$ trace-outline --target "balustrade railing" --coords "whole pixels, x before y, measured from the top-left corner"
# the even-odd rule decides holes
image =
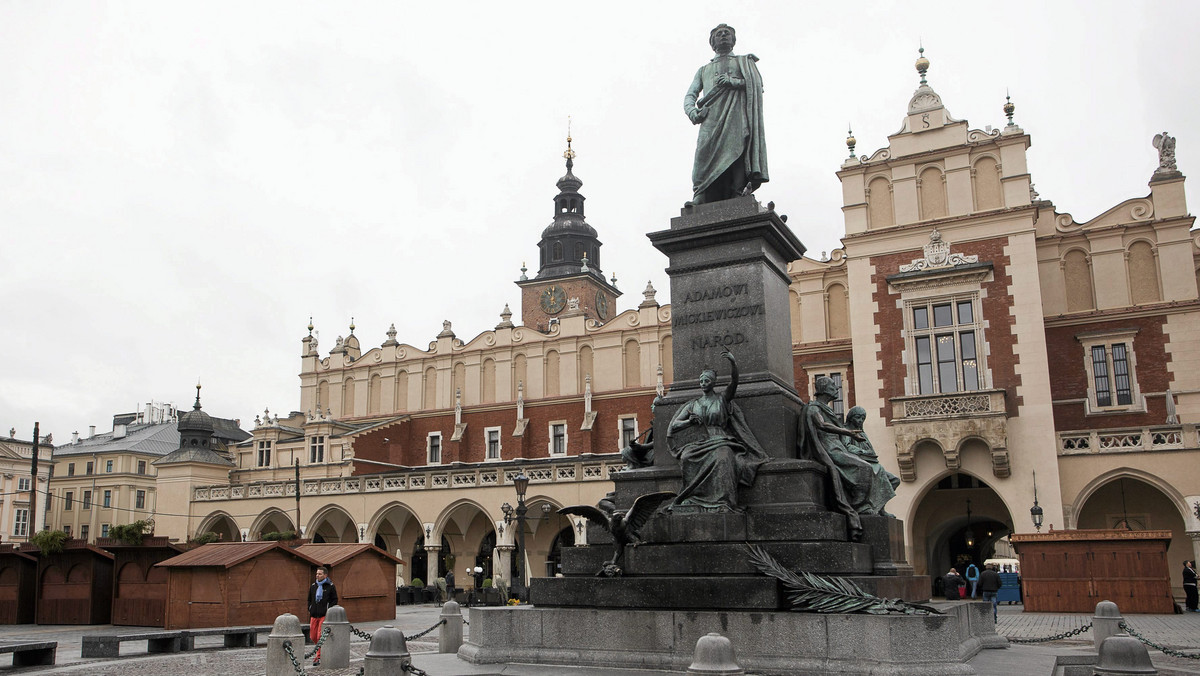
[[[1196,447],[1198,442],[1195,425],[1174,425],[1172,426],[1151,426],[1136,428],[1068,431],[1059,433],[1059,455],[1075,455],[1170,450]]]
[[[523,471],[530,479],[530,484],[563,482],[607,480],[612,473],[623,469],[625,465],[620,459],[559,461],[538,466],[519,465],[503,466],[484,466],[476,468],[422,468],[391,474],[355,477],[300,479],[301,496],[330,495],[399,491],[430,490],[511,485],[514,477]],[[242,484],[198,486],[193,488],[193,501],[209,501],[260,498],[278,496],[293,496],[297,493],[294,479]]]
[[[936,419],[1006,413],[1005,390],[1001,389],[985,390],[942,394],[916,395],[892,398],[893,420]]]

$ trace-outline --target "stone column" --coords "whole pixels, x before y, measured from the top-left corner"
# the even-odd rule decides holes
[[[493,571],[493,582],[497,578],[503,578],[511,588],[512,582],[510,578],[514,545],[508,544],[501,544],[496,546],[496,551],[498,555],[498,564]]]
[[[427,553],[427,567],[425,581],[427,586],[434,586],[438,576],[440,549],[440,545],[425,545],[424,548]]]
[[[344,608],[338,604],[329,608],[323,626],[329,628],[329,635],[324,644],[321,651],[322,664],[327,669],[345,669],[349,667],[351,631]]]
[[[1187,531],[1186,533],[1192,541],[1193,553],[1192,560],[1200,560],[1200,531]]]
[[[292,649],[297,661],[302,661],[304,652],[304,638],[297,616],[289,613],[278,616],[268,637],[266,667],[266,676],[294,676],[295,670],[283,646],[284,642],[290,642]]]

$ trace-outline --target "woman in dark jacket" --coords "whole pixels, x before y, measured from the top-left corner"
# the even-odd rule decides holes
[[[318,567],[315,576],[315,582],[311,585],[307,599],[310,618],[310,639],[315,642],[320,641],[323,622],[328,608],[338,604],[338,598],[336,589],[331,580],[328,579],[325,567]],[[318,648],[312,665],[316,666],[320,664],[320,651]]]
[[[956,569],[951,568],[947,574],[943,577],[945,589],[945,596],[946,600],[960,600],[960,595],[959,590],[960,586],[964,584],[963,578],[958,575]]]

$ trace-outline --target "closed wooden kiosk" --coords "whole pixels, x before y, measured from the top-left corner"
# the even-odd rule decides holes
[[[38,560],[36,556],[21,552],[15,544],[0,544],[0,624],[32,624],[35,620]]]
[[[1019,556],[1025,611],[1093,613],[1097,603],[1106,600],[1116,602],[1123,613],[1172,613],[1174,609],[1166,552],[1172,537],[1170,530],[1096,530],[1055,531],[1031,534],[1013,534],[1010,539]]]
[[[175,629],[232,626],[271,625],[280,614],[291,613],[302,619],[307,617],[306,598],[318,561],[294,549],[275,542],[233,542],[206,544],[156,564],[169,572],[165,628]]]
[[[346,543],[301,544],[297,550],[327,566],[329,576],[338,590],[339,604],[346,610],[348,621],[355,622],[396,619],[395,588],[396,566],[403,561],[370,544]]]
[[[113,555],[83,540],[73,539],[66,541],[63,552],[38,556],[38,577],[36,623],[41,624],[108,624],[111,618],[113,590]],[[27,553],[39,551],[37,546],[23,545],[21,549]]]
[[[155,566],[160,562],[175,556],[184,551],[183,547],[169,543],[169,538],[162,536],[145,536],[141,544],[128,544],[113,538],[97,538],[97,545],[114,556],[114,587],[111,624],[120,625],[165,627],[168,581],[167,569]]]

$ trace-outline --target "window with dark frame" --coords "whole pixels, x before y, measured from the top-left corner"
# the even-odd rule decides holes
[[[566,425],[561,423],[556,423],[551,426],[551,453],[555,455],[565,454],[566,450]]]
[[[956,299],[932,301],[918,305],[910,305],[912,347],[915,358],[916,394],[942,394],[978,390],[982,388],[978,358],[979,325],[973,299],[954,298]]]
[[[90,524],[82,524],[80,527],[80,539],[86,541],[89,539],[90,529]]]
[[[1109,345],[1093,345],[1091,349],[1093,382],[1097,407],[1128,406],[1133,404],[1131,375],[1127,347],[1125,343],[1113,343]]]
[[[321,435],[311,437],[310,442],[310,464],[323,463],[325,452],[325,437]]]
[[[637,423],[636,418],[630,417],[620,419],[620,443],[619,448],[625,448],[630,446],[637,437]]]
[[[105,508],[111,508],[111,497],[112,495],[111,490],[104,490],[103,495],[103,499],[102,506]]]
[[[139,490],[136,492],[135,503],[135,509],[145,509],[146,490]]]
[[[66,491],[64,495],[64,511],[69,511],[73,510],[74,495],[73,491]]]
[[[441,433],[433,433],[428,436],[428,464],[441,464]]]
[[[500,430],[496,429],[489,429],[485,431],[487,436],[486,445],[486,458],[490,460],[498,460],[501,456]]]
[[[272,440],[259,440],[257,447],[257,467],[269,467],[271,463]]]
[[[88,490],[83,491],[83,496],[81,509],[87,510],[91,508],[92,495],[92,491]]]

